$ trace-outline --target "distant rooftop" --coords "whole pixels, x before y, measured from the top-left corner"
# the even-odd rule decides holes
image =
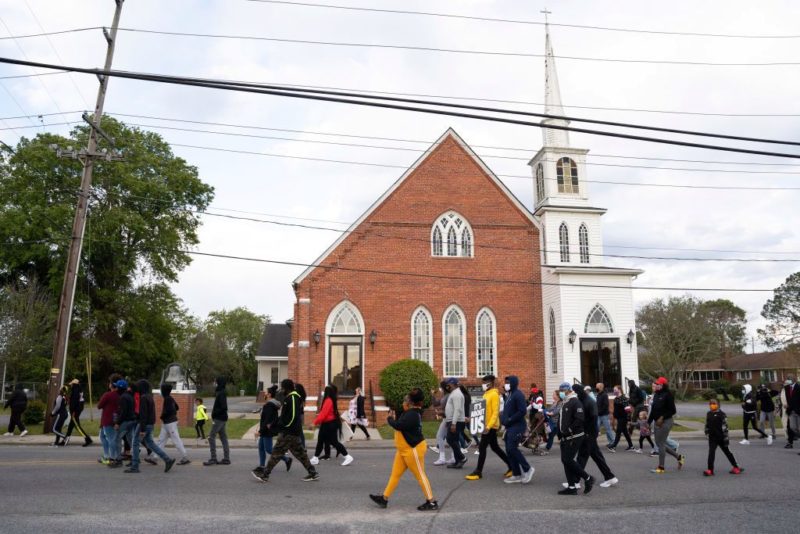
[[[281,324],[266,324],[256,356],[288,356],[288,346],[291,341],[291,327],[284,323]]]

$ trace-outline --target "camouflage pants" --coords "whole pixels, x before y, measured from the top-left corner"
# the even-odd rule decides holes
[[[314,473],[315,469],[311,464],[302,443],[300,436],[294,435],[280,434],[278,437],[269,460],[263,474],[268,476],[278,462],[280,462],[287,451],[291,453],[304,467],[310,473]]]

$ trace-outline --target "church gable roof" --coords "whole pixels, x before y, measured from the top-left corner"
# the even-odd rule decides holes
[[[452,128],[448,128],[379,198],[375,200],[359,218],[351,224],[333,244],[329,247],[299,276],[294,280],[293,284],[299,284],[321,264],[363,223],[391,198],[395,192],[449,139],[455,142],[509,202],[531,226],[540,227],[539,223],[532,214],[469,146]]]

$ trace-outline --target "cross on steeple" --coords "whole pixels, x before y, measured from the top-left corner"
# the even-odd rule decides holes
[[[553,13],[550,11],[545,7],[545,9],[540,11],[541,14],[542,12],[545,16],[545,20],[546,26],[548,23],[548,15]]]

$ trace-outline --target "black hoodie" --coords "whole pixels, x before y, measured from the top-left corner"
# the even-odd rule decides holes
[[[212,410],[212,420],[227,421],[228,419],[228,414],[227,397],[225,389],[226,383],[226,378],[221,376],[216,378],[216,384],[215,401]]]
[[[177,422],[177,418],[178,406],[175,400],[171,397],[172,385],[166,383],[161,385],[160,389],[163,400],[163,403],[160,418],[164,424],[168,424]]]
[[[653,422],[663,417],[664,420],[671,418],[676,414],[676,409],[673,395],[666,385],[664,385],[661,390],[655,392],[651,404],[650,414],[648,418],[648,422]]]
[[[704,430],[710,441],[721,443],[727,446],[729,439],[729,435],[726,415],[723,411],[718,409],[717,411],[711,411],[707,412],[706,422]]]
[[[6,408],[10,407],[13,411],[20,412],[24,411],[27,407],[27,397],[23,387],[21,384],[17,384],[11,396],[6,400],[5,405]]]
[[[70,413],[80,414],[83,410],[85,402],[84,400],[82,388],[80,384],[72,384],[69,401],[69,409]]]
[[[152,396],[150,383],[146,380],[143,379],[137,382],[137,388],[140,396],[139,403],[139,419],[140,431],[144,431],[145,426],[151,426],[155,425],[156,418],[155,411],[155,404]]]
[[[278,427],[277,423],[281,406],[280,402],[273,398],[267,401],[261,408],[259,432],[261,437],[270,437],[278,434]]]
[[[116,389],[120,392],[120,397],[114,423],[119,424],[129,421],[135,421],[137,417],[135,411],[135,403],[133,394],[129,390],[120,391],[120,387]]]

